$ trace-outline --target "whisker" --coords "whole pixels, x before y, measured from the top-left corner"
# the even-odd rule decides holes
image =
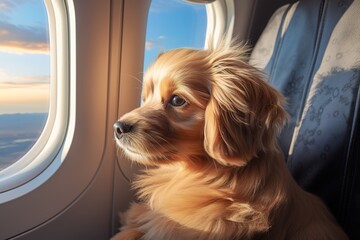
[[[137,77],[131,74],[132,75],[129,75],[131,78],[137,81],[142,84],[143,84],[143,81]]]

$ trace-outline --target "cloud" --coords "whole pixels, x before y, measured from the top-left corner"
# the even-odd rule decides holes
[[[25,0],[27,1],[21,0],[0,0],[0,19],[3,21],[12,21],[14,18],[13,14],[19,11],[19,7],[20,8],[24,7],[24,5],[31,5],[35,3],[36,4],[35,0]]]
[[[8,3],[4,2],[0,2],[0,10],[3,10],[8,8]]]
[[[7,113],[32,112],[46,112],[48,108],[49,102],[50,85],[49,80],[49,76],[14,76],[10,75],[4,70],[0,69],[0,114]]]
[[[162,42],[165,38],[166,40],[166,36],[162,35],[160,35],[155,39],[147,39],[145,43],[145,50],[149,51],[155,49],[159,50],[163,50],[164,49],[163,42]]]
[[[152,50],[155,44],[153,41],[149,40],[148,39],[145,43],[145,49],[148,50]]]
[[[23,83],[19,84],[13,83],[0,83],[0,114],[9,113],[39,112],[44,112],[48,111],[49,101],[49,84],[43,83]]]
[[[23,5],[24,4],[24,0],[1,0],[0,5],[0,11],[5,14],[9,13],[9,10],[12,11],[16,9],[19,5]],[[27,0],[26,3],[31,4],[35,2],[34,0]]]
[[[0,81],[0,86],[1,90],[5,91],[8,90],[13,89],[11,90],[22,89],[49,89],[49,83],[36,82],[30,83],[21,83],[5,82],[1,83]]]
[[[4,12],[5,13],[10,10],[12,10],[14,6],[14,2],[7,0],[2,0],[0,3],[0,10]]]
[[[0,69],[0,84],[2,84],[1,88],[13,88],[22,87],[28,85],[48,85],[50,81],[50,76],[48,75],[33,75],[35,76],[29,75],[22,76],[20,75],[12,75],[7,73],[4,69]]]
[[[49,54],[49,46],[47,32],[45,28],[35,27],[30,27],[20,26],[14,25],[0,20],[0,51],[22,54],[26,53],[39,54]]]

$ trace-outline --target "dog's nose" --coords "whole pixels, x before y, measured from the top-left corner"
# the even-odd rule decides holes
[[[129,124],[124,122],[118,121],[114,124],[113,128],[114,127],[115,134],[118,139],[119,139],[121,135],[129,132],[132,130],[132,125]]]

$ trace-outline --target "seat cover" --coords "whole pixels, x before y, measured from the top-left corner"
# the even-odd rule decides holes
[[[276,11],[267,26],[253,50],[250,62],[254,65],[264,70],[269,76],[268,81],[285,95],[288,101],[286,108],[291,117],[291,121],[286,126],[279,139],[281,147],[286,157],[287,164],[294,177],[301,186],[308,191],[314,193],[322,198],[352,239],[360,239],[360,210],[359,135],[359,126],[360,96],[359,92],[360,74],[360,0],[304,0],[293,4],[285,5]]]

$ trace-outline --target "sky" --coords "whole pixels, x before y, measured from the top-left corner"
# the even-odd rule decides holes
[[[48,37],[48,21],[45,6],[42,0],[0,0],[0,114],[25,113],[39,113],[48,112],[49,100],[50,62]],[[188,47],[203,48],[205,40],[206,24],[206,16],[205,5],[188,3],[182,0],[153,0],[149,10],[145,50],[144,72],[160,52],[180,47]]]
[[[35,113],[48,111],[50,64],[48,37],[48,22],[45,7],[43,0],[0,0],[0,114],[17,113]]]
[[[152,63],[159,53],[168,50],[181,47],[204,48],[206,28],[206,16],[205,5],[188,3],[182,0],[153,0],[150,7],[148,18],[146,38],[145,52],[144,71]]]

